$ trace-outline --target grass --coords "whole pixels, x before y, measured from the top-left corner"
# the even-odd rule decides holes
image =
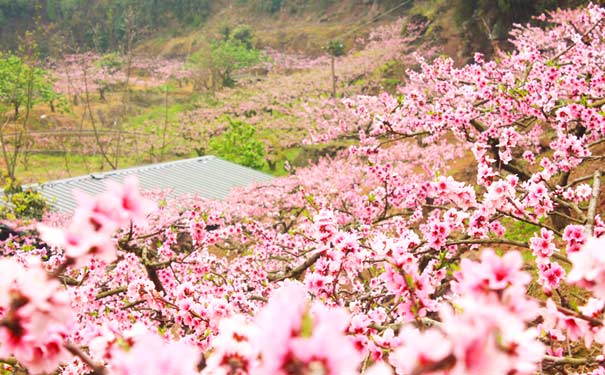
[[[510,240],[524,242],[528,242],[529,240],[540,228],[539,226],[510,218],[505,218],[501,220],[503,225],[507,228],[504,238]]]
[[[112,170],[100,155],[94,155],[84,156],[75,154],[61,155],[48,155],[34,154],[28,156],[28,163],[20,165],[17,169],[16,174],[23,182],[36,182],[40,183],[52,180],[67,178],[84,175],[91,173]],[[126,157],[119,158],[119,167],[123,168],[135,166],[144,163],[139,158]]]
[[[165,119],[170,123],[178,120],[178,115],[183,112],[192,108],[193,107],[189,104],[176,103],[167,107],[161,106],[154,107],[150,110],[140,115],[135,116],[128,119],[125,124],[127,129],[139,131],[143,130],[153,133],[159,124],[163,124]]]
[[[422,15],[426,17],[430,20],[434,20],[437,16],[443,6],[448,3],[444,0],[423,0],[419,1],[414,1],[411,9],[410,10],[410,14],[418,14]]]

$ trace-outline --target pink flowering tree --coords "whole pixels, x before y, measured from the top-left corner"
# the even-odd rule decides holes
[[[562,11],[541,19],[545,28],[521,26],[512,33],[513,52],[487,62],[478,54],[473,64],[456,68],[450,59],[423,60],[399,89],[399,95],[350,96],[324,121],[316,124],[311,142],[354,137],[357,142],[339,155],[270,182],[235,192],[224,203],[185,197],[174,200],[163,193],[141,194],[135,180],[109,185],[99,197],[78,194],[80,205],[71,219],[54,215],[36,227],[44,244],[26,235],[5,241],[0,262],[0,355],[5,370],[69,374],[227,374],[231,375],[366,374],[376,375],[551,374],[561,373],[604,374],[605,224],[602,219],[601,171],[605,154],[605,9],[592,5],[582,10]]]

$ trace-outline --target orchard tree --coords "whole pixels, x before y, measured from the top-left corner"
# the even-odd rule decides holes
[[[13,109],[15,118],[19,116],[20,109],[24,105],[31,107],[37,103],[48,103],[53,108],[53,103],[58,97],[54,91],[49,73],[28,63],[18,56],[12,55],[4,55],[0,54],[0,103]]]
[[[240,120],[235,120],[227,117],[228,125],[224,133],[211,139],[209,145],[211,152],[223,158],[245,166],[257,169],[262,169],[265,165],[265,149],[263,144],[256,135],[256,131],[255,127]]]
[[[239,70],[255,65],[263,60],[261,52],[253,47],[251,39],[251,32],[249,28],[245,27],[238,27],[233,32],[228,28],[223,28],[223,38],[210,42],[208,48],[201,49],[190,57],[189,62],[196,70],[209,73],[210,85],[214,93],[219,86],[232,87],[236,82],[232,74]]]
[[[245,43],[235,39],[218,41],[212,43],[211,51],[212,70],[216,72],[217,76],[223,86],[230,87],[235,84],[235,80],[232,75],[236,71],[253,65],[261,61],[260,51],[253,48],[249,48]]]
[[[110,86],[117,83],[116,76],[119,75],[124,64],[123,60],[118,53],[111,53],[100,57],[96,62],[96,66],[99,71],[98,78],[95,79],[94,83],[98,88],[100,99],[105,101],[105,93],[112,87]]]
[[[336,85],[337,79],[335,71],[335,58],[345,55],[345,49],[344,45],[341,41],[337,40],[331,40],[328,44],[326,48],[327,51],[330,56],[331,64],[332,88],[332,97],[335,98],[336,96]]]

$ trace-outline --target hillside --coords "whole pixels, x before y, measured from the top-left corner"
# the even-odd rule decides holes
[[[482,50],[489,56],[497,40],[484,38],[492,31],[476,29],[472,32],[473,38],[466,37],[474,18],[485,20],[510,11],[478,2],[474,15],[468,15],[469,1],[424,0],[420,1],[267,2],[259,1],[215,2],[175,0],[159,3],[152,1],[70,3],[58,0],[0,4],[5,20],[0,28],[0,42],[15,46],[26,37],[21,54],[38,57],[37,64],[48,70],[57,96],[33,107],[25,123],[23,116],[16,121],[7,113],[4,139],[9,147],[3,161],[9,175],[24,182],[38,182],[98,171],[213,153],[236,160],[236,153],[220,150],[227,138],[226,131],[248,132],[257,150],[248,156],[248,163],[269,173],[285,174],[284,165],[304,166],[326,155],[334,155],[349,144],[348,140],[336,140],[322,146],[300,143],[313,137],[313,128],[339,122],[341,101],[325,101],[334,92],[341,98],[386,91],[393,92],[406,76],[406,69],[418,66],[417,58],[448,55],[461,65],[472,56],[471,51]],[[252,53],[248,58],[260,59],[244,68],[233,65],[234,59],[245,55],[210,56],[219,42],[228,47],[229,38],[239,44],[243,39]],[[330,57],[326,47],[331,40],[342,43],[343,55],[336,58],[336,87],[332,88]],[[509,16],[522,20],[537,11],[554,5],[549,3]],[[217,64],[230,64],[228,76],[220,78],[216,69]],[[211,63],[209,58],[221,58],[220,62]],[[33,29],[33,34],[24,34],[25,29]]]
[[[573,7],[575,1],[478,0],[383,2],[254,0],[218,3],[201,0],[70,0],[0,1],[0,8],[17,34],[18,48],[0,53],[0,155],[5,171],[0,218],[0,375],[122,375],[605,375],[605,195],[603,189],[605,150],[605,7],[595,3]],[[22,181],[36,182],[89,173],[86,177],[46,186],[60,192],[56,203],[66,211],[52,211],[36,186],[23,187]],[[139,169],[137,173],[95,172],[197,156],[218,155]],[[34,32],[22,31],[33,21]]]

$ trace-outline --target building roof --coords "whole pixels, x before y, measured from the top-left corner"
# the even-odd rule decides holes
[[[77,205],[73,195],[73,190],[80,190],[92,195],[97,195],[105,190],[105,181],[110,180],[122,182],[125,177],[133,175],[137,176],[142,190],[150,191],[170,189],[173,196],[188,195],[197,195],[204,198],[219,200],[225,199],[232,189],[238,187],[244,187],[254,182],[263,182],[271,180],[273,176],[212,156],[205,156],[196,158],[117,170],[60,180],[52,181],[31,187],[37,190],[46,198],[53,209],[62,212],[73,212]]]

